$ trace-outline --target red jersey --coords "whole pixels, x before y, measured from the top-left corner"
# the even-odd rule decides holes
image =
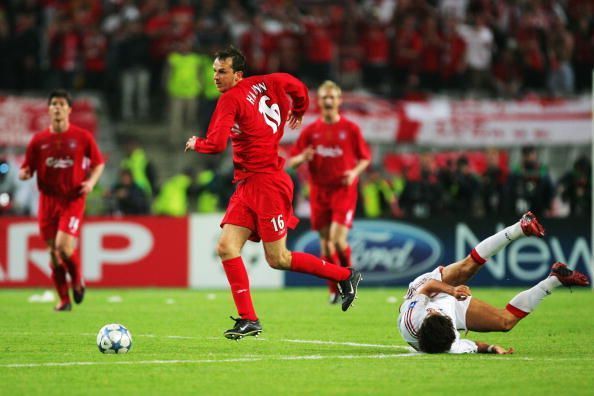
[[[283,168],[284,159],[279,156],[278,149],[279,143],[284,133],[284,128],[289,110],[299,117],[306,111],[309,103],[307,87],[299,80],[287,73],[275,73],[266,75],[249,77],[242,80],[233,87],[221,95],[211,119],[206,138],[196,139],[195,151],[208,154],[219,153],[225,149],[230,135],[232,142],[234,168],[235,166],[234,183],[256,173],[273,173]]]
[[[49,128],[34,135],[27,147],[25,159],[21,167],[29,167],[32,174],[37,172],[37,184],[41,193],[59,198],[74,199],[80,196],[79,191],[82,182],[86,179],[88,170],[103,163],[104,161],[91,133],[74,125],[70,124],[69,130],[61,133],[50,132]],[[85,160],[87,157],[90,161]]]
[[[356,124],[341,116],[338,122],[328,125],[321,118],[304,128],[291,152],[292,156],[298,155],[306,148],[311,145],[315,151],[314,157],[308,164],[312,183],[321,186],[341,186],[345,171],[352,169],[356,166],[358,161],[363,159],[370,160],[370,150],[363,138],[360,129]]]

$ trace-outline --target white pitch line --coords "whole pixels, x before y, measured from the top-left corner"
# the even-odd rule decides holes
[[[317,340],[311,340],[289,339],[282,339],[281,341],[285,342],[296,343],[310,344],[329,345],[339,345],[357,347],[387,348],[394,349],[403,349],[407,350],[414,351],[414,349],[410,347],[401,345],[373,344],[362,343],[346,342],[327,341]]]
[[[388,355],[384,354],[363,356],[359,355],[326,356],[318,355],[292,356],[269,356],[242,358],[224,359],[175,360],[155,360],[127,361],[93,362],[89,361],[85,362],[58,362],[36,363],[23,363],[1,364],[0,368],[26,368],[49,367],[93,366],[96,365],[150,365],[173,364],[196,364],[219,363],[232,363],[249,362],[269,360],[291,361],[298,360],[349,359],[381,359],[396,358],[416,356],[422,356],[421,354],[415,353],[405,353],[403,354],[396,354]]]

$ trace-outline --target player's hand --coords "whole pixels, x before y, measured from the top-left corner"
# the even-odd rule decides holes
[[[187,141],[185,147],[185,152],[190,151],[194,151],[197,138],[196,136],[191,136]]]
[[[349,186],[353,184],[353,183],[357,177],[357,175],[356,171],[351,169],[344,172],[343,177],[343,182],[342,180],[343,185]]]
[[[294,112],[290,111],[289,111],[287,119],[287,123],[290,127],[292,129],[298,129],[301,125],[303,116],[302,115],[298,116],[292,113]]]
[[[22,180],[27,180],[31,178],[32,176],[31,171],[29,167],[24,167],[19,170],[19,179]]]
[[[88,180],[86,180],[82,182],[79,190],[79,194],[82,195],[86,195],[90,193],[93,189],[95,184]]]
[[[312,160],[315,154],[315,151],[313,147],[312,146],[308,146],[302,153],[304,162],[308,162]]]
[[[497,354],[512,354],[514,353],[514,349],[510,347],[511,348],[506,349],[503,347],[496,345],[494,345],[492,349],[492,353]]]
[[[454,288],[452,296],[453,296],[458,300],[464,300],[469,296],[471,296],[471,292],[469,287],[465,285],[455,286]]]

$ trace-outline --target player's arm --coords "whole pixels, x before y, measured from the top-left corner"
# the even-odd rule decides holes
[[[481,353],[488,354],[486,353],[497,354],[510,354],[514,353],[514,352],[513,348],[510,348],[506,349],[503,347],[493,344],[488,344],[483,342],[477,341],[473,341],[476,343],[477,347],[477,353]]]
[[[86,180],[81,183],[80,193],[83,195],[89,194],[91,192],[98,181],[105,167],[105,163],[99,163],[90,170],[89,176]]]
[[[288,114],[287,123],[292,129],[298,128],[301,124],[303,116],[309,105],[309,99],[308,90],[305,84],[293,76],[287,73],[272,73],[269,77],[281,84],[284,90],[292,99],[292,107]]]
[[[105,167],[104,159],[95,140],[89,132],[86,136],[87,138],[87,147],[85,154],[90,160],[90,171],[87,178],[81,184],[79,191],[81,195],[89,194],[97,183]]]
[[[445,293],[451,295],[459,300],[463,300],[470,296],[471,296],[470,288],[465,285],[455,286],[455,287],[440,281],[434,279],[430,279],[417,290],[417,294],[423,294],[429,297],[432,297],[440,293]]]
[[[27,166],[24,166],[19,169],[19,174],[18,176],[20,180],[27,180],[31,178],[32,177],[32,173],[30,168],[27,164]]]
[[[355,151],[358,157],[358,161],[356,165],[353,169],[347,170],[344,174],[343,183],[346,185],[351,185],[362,172],[370,165],[371,155],[369,147],[363,138],[360,128],[354,124],[354,137]]]
[[[311,158],[312,160],[315,153],[315,149],[311,146],[307,146],[302,152],[291,157],[287,160],[287,166],[295,168],[301,165],[302,163],[311,161]]]
[[[313,147],[309,141],[309,135],[310,127],[305,127],[303,131],[300,134],[297,140],[291,149],[290,153],[290,157],[287,161],[287,166],[290,167],[295,168],[301,165],[302,163],[307,162],[312,160],[315,153],[315,151]]]
[[[190,137],[186,143],[185,151],[192,150],[200,153],[209,154],[214,154],[219,153],[225,150],[231,130],[235,123],[236,113],[239,105],[229,95],[223,95],[219,100],[212,116],[211,120],[207,133],[206,138],[199,138],[195,136]]]
[[[344,175],[343,182],[347,186],[352,184],[361,173],[368,167],[370,163],[370,159],[360,159],[355,167],[349,170],[345,171]]]
[[[36,138],[34,136],[27,146],[25,154],[25,158],[19,170],[18,176],[20,180],[27,180],[32,177],[34,172],[32,168],[33,168],[32,164],[34,160],[35,156],[35,144]]]

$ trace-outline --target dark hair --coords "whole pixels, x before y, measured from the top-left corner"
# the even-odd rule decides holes
[[[246,67],[246,63],[245,56],[238,49],[233,46],[230,46],[225,49],[215,52],[215,58],[222,60],[229,58],[233,59],[232,60],[232,68],[234,72],[245,72]]]
[[[48,105],[50,104],[52,99],[55,98],[62,98],[66,99],[67,102],[70,107],[72,107],[72,98],[70,94],[65,90],[61,89],[58,89],[51,92],[48,97]]]
[[[436,315],[430,315],[425,318],[418,332],[418,337],[420,350],[427,353],[443,353],[449,351],[450,348],[456,337],[452,320],[447,316],[435,314]]]

